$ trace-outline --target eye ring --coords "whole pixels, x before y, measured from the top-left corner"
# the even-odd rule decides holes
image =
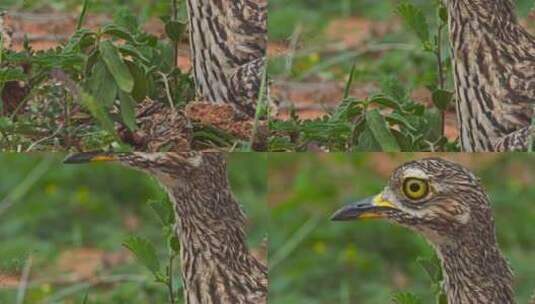
[[[426,196],[429,192],[429,186],[427,180],[416,178],[408,178],[404,180],[403,185],[403,191],[406,197],[413,200],[417,200],[422,198]]]

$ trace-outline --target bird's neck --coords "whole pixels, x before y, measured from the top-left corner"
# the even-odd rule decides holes
[[[457,241],[453,244],[444,244],[437,247],[438,254],[441,260],[444,278],[443,283],[443,288],[448,299],[448,304],[462,304],[466,303],[483,304],[509,304],[514,303],[513,284],[513,280],[512,273],[505,259],[498,248],[495,240],[486,240],[483,238],[475,238],[471,240],[463,240]]]
[[[201,0],[187,0],[190,35],[190,43],[193,65],[193,73],[197,88],[206,101],[217,103],[230,103],[236,97],[232,87],[231,78],[234,72],[241,66],[264,56],[267,42],[265,27],[259,26],[265,21],[266,1]]]
[[[211,184],[195,183],[187,187],[180,187],[170,190],[170,196],[174,203],[177,220],[177,232],[181,246],[181,265],[186,304],[234,303],[261,303],[267,288],[267,273],[265,267],[254,258],[248,251],[244,229],[244,217],[237,202],[233,198],[225,177],[220,178],[211,176]]]
[[[484,30],[495,32],[500,29],[494,28],[491,26],[504,26],[517,25],[517,20],[514,2],[510,0],[443,0],[448,10],[449,16],[456,20],[467,22],[471,24],[475,24],[478,23],[478,26],[489,28],[481,28]]]
[[[529,114],[530,110],[517,104],[530,99],[518,93],[510,83],[517,83],[516,73],[514,62],[535,56],[534,39],[518,24],[512,0],[446,0],[449,17],[449,33],[453,56],[452,61],[457,101],[457,114],[460,139],[463,150],[467,152],[478,151],[493,151],[495,143],[502,137],[525,125],[530,119]],[[517,87],[522,88],[522,81]]]

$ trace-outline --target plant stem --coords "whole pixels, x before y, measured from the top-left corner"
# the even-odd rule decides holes
[[[76,29],[77,30],[81,29],[85,20],[86,13],[89,5],[89,0],[84,0],[83,7],[77,22]]]
[[[437,60],[438,65],[438,69],[439,89],[443,90],[444,88],[443,62],[442,61],[442,30],[444,25],[445,24],[441,23],[438,28],[438,30],[436,42],[436,52],[435,52]],[[444,131],[445,133],[445,110],[441,110],[441,132],[440,132],[443,137],[445,136]]]
[[[177,0],[171,0],[172,2],[172,15],[171,17],[172,21],[177,21],[178,17],[178,7]],[[174,63],[175,68],[178,64],[178,41],[175,41],[173,47]]]
[[[177,41],[173,41],[173,58],[174,68],[176,69],[178,65],[178,52],[179,42]],[[178,0],[171,0],[172,2],[172,14],[171,18],[174,22],[178,20]],[[176,97],[174,93],[178,85],[177,78],[175,75],[173,78],[173,85],[174,85],[172,89],[173,91],[173,97],[173,101],[175,101],[175,97]]]
[[[171,304],[175,304],[175,301],[173,289],[173,266],[174,254],[171,249],[170,253],[168,271],[167,275],[168,275],[167,285],[169,294],[169,299]]]

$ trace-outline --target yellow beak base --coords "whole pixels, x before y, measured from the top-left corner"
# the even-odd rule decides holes
[[[337,221],[343,221],[359,219],[369,219],[384,218],[386,213],[382,212],[389,209],[397,209],[390,201],[384,199],[383,193],[378,194],[378,195],[366,198],[353,204],[348,205],[343,207],[334,213],[330,220]]]
[[[84,152],[72,154],[66,157],[66,158],[63,162],[67,164],[75,164],[92,162],[113,161],[118,160],[118,156],[112,153],[100,152]]]

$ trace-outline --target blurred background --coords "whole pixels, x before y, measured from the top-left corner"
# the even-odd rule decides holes
[[[392,171],[406,161],[427,156],[439,156],[460,163],[474,171],[480,178],[490,197],[496,221],[499,244],[514,270],[515,276],[515,291],[518,303],[526,303],[535,288],[535,236],[535,156],[521,153],[495,154],[473,154],[353,153],[305,154],[293,153],[289,154],[270,154],[268,162],[268,204],[271,210],[270,237],[270,304],[298,303],[316,304],[347,303],[379,304],[390,303],[394,292],[409,292],[421,299],[421,303],[435,303],[430,279],[416,260],[433,257],[433,251],[423,238],[404,228],[380,221],[329,222],[329,217],[342,205],[377,193],[383,189]]]
[[[436,81],[437,65],[435,55],[429,52],[425,52],[416,34],[405,25],[395,9],[401,3],[411,3],[421,10],[426,19],[431,37],[436,34],[439,21],[437,14],[437,0],[346,0],[328,1],[306,0],[269,0],[270,5],[268,22],[269,48],[270,59],[269,72],[273,79],[272,92],[281,103],[280,118],[287,118],[290,110],[294,107],[301,118],[317,118],[334,108],[341,102],[344,92],[344,87],[354,63],[353,81],[349,96],[361,99],[378,92],[387,90],[394,78],[404,90],[410,93],[411,98],[425,105],[432,105],[431,92],[426,86]],[[535,9],[533,0],[516,0],[516,9],[521,23],[530,33],[535,33]],[[455,138],[455,118],[451,110],[447,116],[448,138]],[[447,61],[449,49],[447,42],[447,29],[442,32],[443,59]],[[450,71],[446,71],[446,88],[451,90],[452,86]]]
[[[89,303],[167,303],[166,287],[162,284],[155,283],[152,274],[137,262],[129,251],[120,244],[132,234],[148,238],[157,249],[163,266],[166,262],[167,250],[165,237],[157,215],[147,204],[147,200],[164,200],[167,195],[152,178],[142,173],[112,163],[79,165],[62,165],[63,154],[0,154],[0,279],[0,303],[16,303],[16,294],[21,282],[21,274],[26,267],[30,267],[28,285],[24,303],[81,303],[87,292]],[[233,192],[247,215],[248,221],[247,228],[249,244],[256,254],[262,255],[263,243],[267,233],[266,176],[266,155],[261,153],[233,153],[229,158],[229,173]],[[183,299],[180,290],[178,304]]]

